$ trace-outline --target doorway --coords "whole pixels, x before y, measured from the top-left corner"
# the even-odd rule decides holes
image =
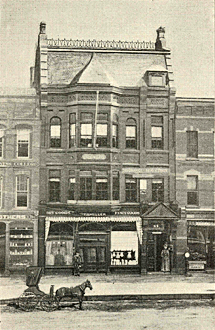
[[[164,244],[166,240],[166,236],[164,233],[160,232],[151,232],[147,234],[147,271],[152,272],[157,272],[161,271],[161,265],[162,261],[161,254]]]
[[[106,246],[84,246],[80,247],[80,253],[82,260],[82,268],[83,272],[106,272],[107,267],[106,256]]]

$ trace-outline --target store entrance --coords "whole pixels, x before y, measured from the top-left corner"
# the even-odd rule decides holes
[[[0,272],[4,272],[5,268],[5,235],[6,227],[5,223],[0,223]]]
[[[107,268],[106,257],[106,247],[104,246],[84,246],[80,248],[80,253],[82,260],[82,271],[85,272],[105,272]]]
[[[166,240],[166,236],[165,234],[160,232],[154,233],[151,232],[147,234],[147,271],[152,272],[157,272],[161,271],[161,267],[162,261],[161,254],[164,244]]]

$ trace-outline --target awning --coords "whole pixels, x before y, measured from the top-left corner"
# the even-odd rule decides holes
[[[111,215],[109,216],[72,216],[74,217],[69,216],[65,217],[66,216],[47,216],[45,220],[45,239],[47,239],[50,226],[50,222],[136,222],[136,225],[138,236],[141,244],[142,242],[142,220],[140,216],[128,215]]]

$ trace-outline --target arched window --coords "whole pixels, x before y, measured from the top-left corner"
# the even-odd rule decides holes
[[[114,148],[118,148],[118,116],[115,114],[114,114],[112,122],[112,147]]]
[[[126,120],[126,148],[135,149],[137,148],[137,143],[136,130],[137,132],[136,125],[136,121],[137,120],[130,118]]]
[[[57,148],[61,147],[61,119],[58,117],[52,117],[50,121],[50,147]]]

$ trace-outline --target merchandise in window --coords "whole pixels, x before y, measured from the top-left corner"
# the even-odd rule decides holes
[[[50,147],[57,148],[61,147],[61,119],[57,117],[53,117],[50,122]]]
[[[164,187],[163,180],[161,179],[157,179],[159,180],[153,180],[152,183],[152,202],[164,202]]]
[[[50,170],[49,175],[49,201],[52,202],[60,202],[60,170]]]
[[[29,180],[27,176],[27,175],[22,174],[16,176],[16,207],[28,207],[28,192]]]
[[[191,176],[187,176],[187,205],[198,205],[198,176],[192,175]]]
[[[18,130],[17,133],[17,156],[20,157],[29,157],[29,149],[30,131],[28,130]]]

